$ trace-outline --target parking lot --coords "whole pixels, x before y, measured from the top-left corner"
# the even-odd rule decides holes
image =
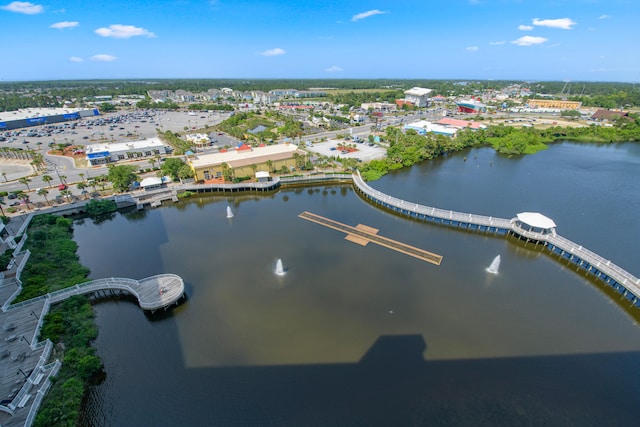
[[[331,139],[324,142],[315,142],[310,145],[311,146],[302,144],[300,147],[312,153],[316,153],[325,156],[343,158],[353,158],[362,160],[364,162],[376,159],[384,158],[386,154],[386,148],[377,144],[371,146],[368,142],[356,143],[352,141],[348,141],[333,139]],[[344,153],[337,148],[339,144],[355,145],[357,151],[346,153]]]
[[[24,150],[30,149],[43,153],[49,150],[49,144],[69,144],[83,146],[99,143],[123,142],[157,137],[157,128],[161,131],[183,132],[217,124],[228,117],[228,113],[206,112],[189,113],[182,112],[146,111],[129,113],[121,112],[97,116],[74,121],[39,126],[0,132],[0,136],[6,140],[0,142],[0,146],[11,147]]]

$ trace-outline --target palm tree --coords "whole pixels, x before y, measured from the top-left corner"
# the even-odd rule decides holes
[[[88,185],[83,182],[81,182],[76,185],[78,189],[80,189],[82,194],[83,194],[86,196],[84,197],[86,200],[87,196],[87,191],[85,190],[87,186]]]
[[[72,193],[70,190],[66,189],[64,191],[63,189],[60,193],[63,197],[67,197],[67,198],[70,203],[71,199]]]
[[[37,191],[37,194],[45,198],[45,200],[50,207],[50,203],[48,200],[47,196],[49,192],[46,189],[42,188]]]
[[[8,182],[7,178],[7,174],[6,172],[2,172],[2,175],[5,180],[5,182]]]
[[[97,184],[96,179],[93,178],[89,180],[88,183],[93,189],[95,193],[97,190]]]
[[[19,191],[17,194],[18,198],[23,201],[28,209],[30,210],[29,203],[29,195],[26,193],[22,191]]]
[[[44,175],[43,174],[42,179],[46,184],[48,186],[50,186],[50,182],[54,179],[50,176],[48,175]]]
[[[79,175],[81,178],[83,183],[85,183],[85,179],[84,178],[85,174],[83,173],[79,173]]]
[[[30,190],[28,183],[32,181],[29,178],[25,177],[21,177],[19,180],[20,183],[26,185],[27,189],[27,191],[31,191]]]

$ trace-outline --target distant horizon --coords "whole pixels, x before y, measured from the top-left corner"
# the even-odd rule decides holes
[[[508,82],[532,84],[541,82],[566,83],[584,83],[625,84],[634,85],[640,83],[640,81],[596,80],[523,79],[515,78],[494,79],[468,78],[434,78],[408,77],[404,78],[382,77],[374,77],[370,78],[362,77],[319,77],[315,78],[295,77],[209,77],[132,77],[110,78],[107,77],[95,78],[87,78],[49,79],[13,80],[4,80],[0,79],[0,84],[21,83],[71,82],[76,81],[80,82],[103,81],[128,81],[147,82],[152,83],[156,81],[214,81],[218,80],[223,81],[315,81],[396,81],[400,82],[413,81],[442,81],[465,82]]]
[[[4,41],[0,82],[112,79],[150,79],[144,76],[166,75],[160,79],[224,79],[230,77],[194,77],[199,76],[240,76],[233,79],[390,79],[415,79],[434,80],[640,82],[640,47],[632,36],[640,17],[640,8],[630,7],[627,0],[542,0],[535,2],[516,0],[455,0],[447,2],[404,2],[347,0],[315,2],[294,2],[276,0],[266,3],[255,0],[159,0],[150,4],[117,0],[106,3],[74,0],[51,0],[46,3],[4,0],[0,4],[1,33]]]

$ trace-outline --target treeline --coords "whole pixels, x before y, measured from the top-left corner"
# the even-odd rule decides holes
[[[61,107],[60,101],[105,95],[136,95],[145,94],[150,90],[185,90],[193,92],[205,92],[210,89],[219,89],[225,87],[240,91],[249,91],[254,90],[267,92],[274,89],[293,88],[300,90],[317,89],[329,89],[352,90],[372,89],[379,91],[377,96],[382,100],[401,97],[404,90],[417,86],[434,89],[434,94],[453,96],[479,94],[488,89],[497,90],[516,84],[531,90],[532,94],[549,94],[580,100],[587,106],[596,106],[606,108],[625,106],[640,106],[640,89],[632,83],[598,82],[547,82],[525,83],[518,81],[497,81],[410,79],[277,79],[270,80],[256,79],[150,79],[148,80],[91,80],[69,81],[0,82],[0,111],[8,111],[30,107]],[[330,96],[335,97],[336,102],[352,105],[377,99],[372,95],[366,95],[364,100],[344,94]],[[170,105],[162,105],[152,104],[152,108],[176,108]]]
[[[475,147],[490,146],[501,154],[510,155],[531,154],[547,148],[548,144],[565,140],[602,143],[640,141],[640,124],[635,120],[632,121],[619,121],[615,127],[596,126],[582,127],[552,127],[545,129],[538,129],[531,127],[514,127],[501,125],[493,126],[478,130],[465,129],[458,132],[455,139],[435,134],[419,135],[413,130],[409,130],[404,133],[396,128],[387,128],[384,139],[389,145],[386,158],[375,160],[361,166],[360,170],[364,180],[376,180],[391,171],[411,166],[422,161],[432,159],[441,155]]]
[[[429,134],[422,136],[413,130],[409,130],[404,133],[396,128],[388,127],[383,138],[389,145],[386,158],[374,160],[363,165],[360,169],[361,174],[365,180],[370,181],[378,179],[390,171],[412,166],[420,162],[438,157],[446,153],[455,152],[468,148],[481,145],[481,142],[468,139],[451,138],[441,135]]]
[[[188,109],[194,111],[207,111],[205,110],[214,111],[233,111],[236,109],[232,105],[226,104],[190,104]]]
[[[488,128],[475,131],[465,130],[458,132],[456,138],[463,144],[471,146],[490,145],[499,153],[511,155],[530,154],[546,148],[547,144],[565,140],[602,143],[610,143],[636,141],[640,141],[640,126],[636,120],[617,121],[617,126],[609,127],[592,125],[587,127],[562,127],[556,126],[545,129],[539,129],[531,127],[515,127],[500,125],[489,126]]]
[[[387,102],[393,104],[396,99],[403,98],[404,94],[402,90],[389,90],[387,91],[377,91],[373,92],[369,91],[363,92],[350,92],[334,94],[329,95],[329,99],[334,103],[347,105],[351,107],[360,107],[361,104],[367,102]]]
[[[94,312],[86,296],[74,296],[59,304],[54,305],[49,313],[45,316],[40,334],[40,340],[50,339],[54,344],[55,352],[60,352],[63,364],[56,378],[52,379],[52,388],[46,396],[36,417],[34,426],[70,426],[77,425],[82,401],[86,387],[95,376],[102,371],[102,364],[91,345],[97,334],[97,328],[93,320]],[[76,253],[77,245],[72,239],[72,219],[46,214],[33,217],[29,225],[26,246],[32,254],[21,275],[23,290],[15,301],[20,301],[72,286],[87,280],[89,270],[81,265]]]

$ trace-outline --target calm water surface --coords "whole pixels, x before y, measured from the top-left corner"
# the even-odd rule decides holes
[[[97,225],[88,220],[75,223],[75,235],[82,263],[91,268],[93,278],[116,276],[139,278],[165,272],[181,274],[188,288],[188,301],[164,316],[147,317],[134,303],[122,300],[95,305],[100,333],[96,344],[108,375],[103,383],[93,388],[85,404],[85,424],[98,426],[249,425],[635,425],[640,414],[640,330],[632,318],[587,278],[530,245],[510,239],[474,234],[397,217],[363,201],[349,186],[285,190],[269,196],[197,197],[185,203],[117,216]],[[372,187],[407,200],[443,208],[510,218],[523,211],[538,211],[556,220],[559,233],[611,259],[638,275],[640,144],[607,146],[560,144],[536,155],[513,159],[497,156],[492,150],[481,149],[420,165],[374,182]],[[363,247],[346,241],[343,234],[297,217],[305,210],[351,225],[364,224],[380,230],[379,234],[443,255],[442,265],[435,266],[373,244]],[[497,254],[502,260],[498,275],[488,275],[485,270]],[[281,278],[273,273],[277,259],[283,259],[287,274]],[[226,206],[233,208],[235,218],[226,219]]]

